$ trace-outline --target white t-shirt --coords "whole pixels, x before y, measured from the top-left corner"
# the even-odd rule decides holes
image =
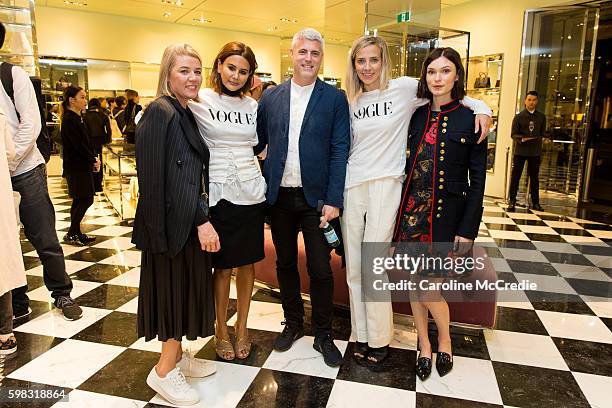
[[[209,204],[214,207],[221,198],[238,205],[248,205],[260,203],[265,201],[266,184],[253,153],[253,148],[258,142],[256,130],[257,102],[253,99],[246,96],[242,98],[216,94],[214,90],[207,88],[199,92],[200,102],[190,102],[188,107],[192,110],[200,132],[210,151],[209,175],[210,179]]]
[[[404,177],[406,158],[408,128],[413,114],[417,108],[428,103],[428,99],[417,98],[418,79],[408,77],[400,77],[390,80],[387,90],[382,91],[376,90],[362,93],[350,107],[352,139],[347,168],[345,187],[347,189],[368,181],[389,177],[400,178]],[[464,105],[474,110],[475,114],[484,114],[491,115],[491,110],[481,101],[466,97],[463,101]]]

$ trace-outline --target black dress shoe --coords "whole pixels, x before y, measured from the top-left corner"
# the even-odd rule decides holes
[[[450,354],[443,352],[437,352],[436,368],[441,378],[451,371],[453,367],[453,362],[452,357]]]
[[[419,378],[423,381],[429,377],[431,373],[432,367],[432,362],[431,358],[425,357],[420,357],[417,359],[416,366],[416,373]]]
[[[303,327],[299,326],[293,326],[289,324],[282,323],[285,324],[285,328],[283,330],[276,339],[273,346],[274,350],[282,352],[289,350],[294,342],[300,338],[304,336],[304,332]]]
[[[316,337],[313,346],[313,348],[323,354],[325,364],[331,367],[337,367],[341,365],[342,361],[342,355],[339,350],[334,343],[332,338],[330,334],[327,334]]]
[[[514,212],[515,210],[516,203],[511,201],[506,209],[507,212]]]
[[[531,209],[538,211],[544,211],[544,208],[539,204],[533,204],[531,207]]]
[[[389,350],[389,345],[377,348],[370,347],[368,350],[367,361],[368,359],[368,365],[372,368],[378,366],[387,358]]]
[[[78,236],[80,241],[86,244],[89,244],[97,240],[95,239],[97,238],[90,236],[89,236],[83,233],[79,233]]]

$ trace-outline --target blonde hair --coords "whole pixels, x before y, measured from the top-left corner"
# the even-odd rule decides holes
[[[164,51],[160,65],[160,70],[157,89],[156,97],[166,96],[170,96],[174,97],[174,94],[170,88],[169,83],[170,72],[178,56],[189,56],[198,60],[202,65],[202,59],[195,49],[188,44],[184,43],[177,44],[169,45]],[[198,101],[197,96],[194,100]]]
[[[381,52],[381,62],[382,66],[379,81],[379,88],[381,92],[386,89],[391,76],[391,64],[387,44],[383,38],[372,36],[362,36],[353,42],[349,56],[347,78],[347,95],[350,103],[354,103],[363,92],[363,84],[357,74],[355,66],[355,60],[359,51],[368,46],[373,45],[378,46]]]

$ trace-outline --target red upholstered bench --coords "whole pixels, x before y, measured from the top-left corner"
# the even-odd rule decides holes
[[[449,303],[451,322],[474,325],[485,327],[494,327],[496,315],[496,292],[489,292],[483,302],[473,302]],[[273,287],[278,288],[276,273],[276,256],[269,228],[266,225],[265,236],[265,259],[255,265],[256,279]],[[331,264],[334,276],[334,304],[349,306],[349,298],[345,270],[342,266],[341,258],[333,252]],[[298,264],[300,275],[302,292],[309,293],[309,284],[304,246],[300,235],[298,242],[299,257]],[[472,274],[469,279],[480,279],[485,278],[490,281],[495,281],[495,271],[491,268],[480,272],[480,275]],[[393,305],[394,312],[404,314],[411,314],[410,304],[406,302],[398,302]]]

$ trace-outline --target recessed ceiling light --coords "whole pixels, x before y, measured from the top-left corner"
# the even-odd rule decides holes
[[[163,13],[163,17],[165,18],[169,18],[172,14],[170,11],[166,11]]]
[[[267,28],[267,31],[275,31],[279,29],[279,27],[277,26],[271,26]]]
[[[179,7],[183,5],[183,2],[180,0],[173,1],[171,0],[161,0],[161,3],[165,5],[172,5],[179,6]]]
[[[193,18],[193,20],[194,22],[203,24],[206,23],[212,23],[212,21],[207,19],[202,16],[198,17],[200,18]]]
[[[291,19],[283,17],[284,18],[280,18],[280,21],[283,22],[293,23],[297,23],[297,20],[295,19]]]
[[[64,0],[64,3],[68,5],[77,6],[87,6],[87,3],[83,2],[74,1]]]

